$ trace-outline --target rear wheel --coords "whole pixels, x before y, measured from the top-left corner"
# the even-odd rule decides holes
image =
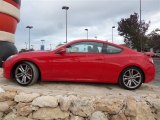
[[[129,90],[133,90],[138,88],[142,85],[144,78],[144,76],[142,72],[139,68],[135,67],[130,67],[124,70],[123,71],[120,76],[119,83],[122,87]]]
[[[39,75],[38,69],[37,68],[33,63],[27,62],[23,62],[21,63],[17,66],[16,67],[14,73],[14,77],[17,83],[23,86],[31,85],[35,83],[36,82],[37,82]]]

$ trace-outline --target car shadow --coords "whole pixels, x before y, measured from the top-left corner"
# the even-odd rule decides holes
[[[88,87],[86,86],[91,87],[97,87],[106,88],[110,90],[112,90],[113,88],[117,88],[121,87],[117,84],[105,83],[97,83],[83,82],[68,82],[64,81],[66,82],[62,81],[51,81],[53,82],[45,81],[39,81],[37,84],[41,86],[52,85],[56,85],[54,84],[59,85],[64,85],[68,86],[72,85],[73,86],[78,86],[76,87],[81,86],[83,86]]]

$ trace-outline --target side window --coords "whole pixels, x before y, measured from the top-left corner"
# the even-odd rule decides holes
[[[101,53],[102,51],[103,44],[102,43],[94,42],[80,42],[75,44],[74,44],[67,47],[67,53]]]
[[[105,44],[104,43],[102,52],[106,54],[114,54],[119,53],[123,50],[122,49],[115,46]]]

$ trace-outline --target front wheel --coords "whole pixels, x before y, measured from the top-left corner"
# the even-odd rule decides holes
[[[123,71],[120,76],[119,80],[119,84],[124,88],[129,90],[133,90],[138,88],[142,85],[144,78],[144,76],[142,72],[139,68],[135,67],[130,67],[124,70]]]
[[[26,86],[34,84],[36,82],[37,82],[39,75],[38,69],[37,68],[33,63],[27,62],[23,62],[21,63],[17,66],[16,67],[14,73],[14,77],[17,83],[23,86]]]

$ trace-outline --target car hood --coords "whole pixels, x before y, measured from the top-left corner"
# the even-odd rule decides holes
[[[24,58],[33,57],[44,56],[50,54],[52,52],[50,51],[32,51],[30,52],[25,52],[17,54],[18,57],[24,57],[22,58],[26,57]]]

